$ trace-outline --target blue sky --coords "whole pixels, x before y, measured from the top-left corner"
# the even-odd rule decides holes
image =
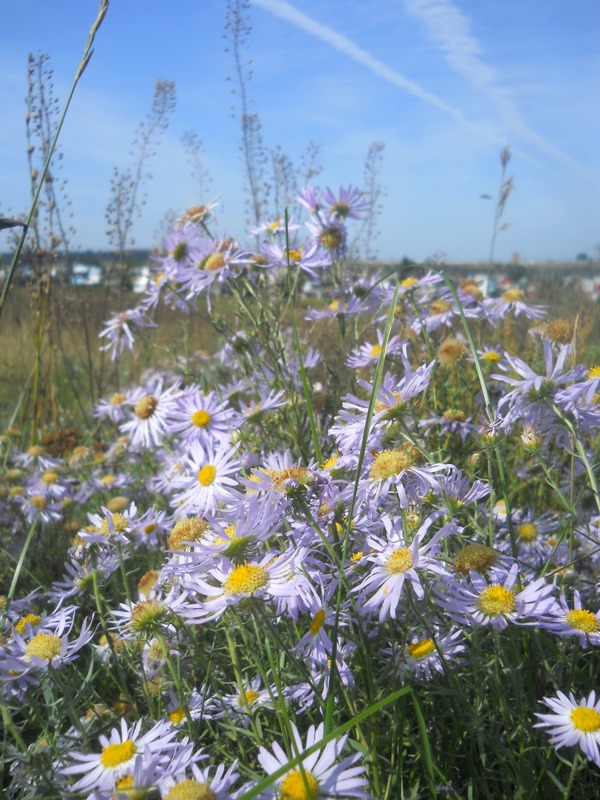
[[[385,143],[381,182],[386,191],[378,241],[379,257],[423,259],[440,250],[451,260],[486,260],[489,250],[494,205],[479,196],[498,193],[500,149],[508,143],[514,153],[508,169],[516,184],[503,217],[511,225],[498,241],[497,257],[506,260],[517,251],[523,260],[570,259],[582,251],[592,254],[600,239],[600,3],[596,0],[376,0],[253,0],[247,49],[255,72],[249,90],[268,149],[279,145],[297,164],[310,141],[319,142],[324,169],[317,182],[322,186],[362,185],[364,158],[373,140]],[[72,206],[76,247],[107,247],[104,216],[113,168],[129,166],[131,142],[150,105],[155,79],[172,79],[177,85],[177,107],[157,153],[148,166],[151,174],[143,216],[136,224],[135,237],[139,247],[158,243],[165,212],[216,198],[222,203],[221,226],[241,239],[246,236],[239,122],[231,114],[233,99],[226,79],[234,70],[223,39],[224,0],[113,0],[96,39],[95,52],[77,90],[62,134],[62,172]],[[98,7],[98,0],[3,0],[0,39],[0,211],[24,214],[29,198],[24,126],[27,53],[41,51],[51,54],[56,96],[64,100]],[[205,166],[211,177],[210,195],[200,199],[180,137],[193,130],[203,142]]]

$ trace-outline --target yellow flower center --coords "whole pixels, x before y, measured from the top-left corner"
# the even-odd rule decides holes
[[[411,658],[417,660],[426,658],[436,648],[432,639],[425,639],[413,643],[408,646],[408,653]]]
[[[578,730],[587,733],[594,733],[600,730],[600,713],[594,709],[579,705],[571,711],[570,717],[573,724]]]
[[[493,350],[490,350],[483,353],[481,357],[484,361],[491,363],[497,363],[501,358],[500,354]]]
[[[39,457],[45,454],[45,448],[38,445],[33,445],[27,450],[27,454],[32,457]]]
[[[47,471],[42,474],[41,479],[42,483],[46,485],[50,485],[54,484],[58,482],[58,476],[56,472],[51,471]]]
[[[409,277],[401,281],[401,287],[407,289],[412,288],[417,282],[418,284],[418,279],[414,277]]]
[[[112,513],[111,519],[114,530],[117,533],[122,533],[126,531],[129,524],[127,518],[122,513]],[[101,523],[100,530],[104,535],[108,535],[109,531],[109,527],[107,518],[104,518]]]
[[[537,537],[539,532],[537,526],[533,523],[523,523],[517,527],[517,531],[518,535],[523,541],[528,542],[534,541]]]
[[[207,783],[198,781],[194,779],[186,779],[174,785],[164,796],[164,800],[216,800],[216,796]]]
[[[312,620],[309,629],[312,636],[316,636],[319,631],[322,627],[324,623],[325,617],[325,611],[321,608],[315,615]]]
[[[21,635],[26,632],[26,626],[29,625],[33,627],[38,625],[42,622],[42,617],[34,614],[26,614],[15,626],[15,631]]]
[[[319,793],[319,782],[311,772],[305,769],[303,775],[300,770],[295,770],[286,776],[280,785],[281,796],[282,800],[317,800]]]
[[[41,511],[45,509],[47,505],[47,500],[45,496],[41,495],[35,495],[30,498],[30,501],[34,507]]]
[[[452,304],[448,301],[444,300],[436,300],[431,303],[430,308],[430,314],[436,315],[447,312],[452,308]]]
[[[202,486],[207,487],[211,485],[214,481],[216,477],[217,471],[216,466],[212,465],[204,465],[198,473],[198,481]]]
[[[49,661],[59,655],[62,649],[61,637],[51,634],[39,633],[27,643],[25,650],[26,656],[33,656],[44,659]]]
[[[378,358],[380,355],[382,351],[382,345],[378,344],[375,344],[370,348],[369,355],[372,358]]]
[[[405,470],[409,469],[414,465],[415,461],[414,456],[416,451],[412,447],[405,446],[390,450],[384,450],[377,455],[370,467],[369,474],[370,478],[375,481],[384,480],[399,474]]]
[[[103,766],[109,768],[113,768],[131,760],[137,751],[135,743],[128,739],[121,743],[113,743],[104,748],[101,753],[100,760]]]
[[[158,401],[156,397],[152,396],[143,396],[136,404],[134,410],[139,419],[146,420],[153,416],[158,405]]]
[[[313,480],[313,476],[306,467],[292,466],[279,471],[275,470],[265,470],[271,479],[273,487],[280,491],[286,491],[294,487],[290,484],[286,484],[286,481],[292,481],[299,486],[305,486]]]
[[[116,480],[115,476],[108,474],[102,478],[100,482],[104,485],[106,486],[110,485]]]
[[[233,569],[222,585],[226,595],[239,594],[247,594],[249,595],[266,586],[268,582],[268,573],[261,565],[244,564]]]
[[[288,251],[289,255],[289,260],[290,264],[297,263],[301,261],[303,252],[303,248],[299,247],[301,248],[295,249],[291,249]]]
[[[401,574],[412,568],[413,561],[411,551],[407,548],[401,547],[394,550],[385,562],[385,569],[391,574]]]
[[[598,365],[593,367],[588,370],[588,379],[600,378],[600,365]]]
[[[509,289],[502,294],[502,299],[508,302],[512,302],[523,301],[524,297],[524,293],[519,289],[513,288]]]
[[[201,516],[196,518],[188,518],[179,520],[175,525],[169,535],[168,542],[168,548],[171,550],[180,550],[185,547],[184,542],[190,542],[199,541],[209,528],[207,521]]]
[[[592,634],[600,631],[600,624],[595,615],[590,611],[583,609],[576,609],[566,613],[565,618],[569,625],[574,629],[587,634]]]
[[[185,716],[185,714],[181,706],[169,713],[168,717],[171,722],[175,725],[177,725],[181,723]]]
[[[203,269],[207,271],[215,271],[225,266],[225,258],[223,253],[217,252],[219,253],[214,253],[207,257],[202,264]]]
[[[237,700],[239,707],[253,706],[259,699],[259,693],[254,690],[250,689],[244,692],[244,694],[240,695]]]
[[[118,393],[114,393],[110,399],[110,403],[114,406],[118,406],[122,404],[126,398],[124,394]]]
[[[479,610],[487,616],[496,616],[509,614],[515,610],[516,606],[516,601],[513,593],[505,587],[497,585],[493,585],[483,590],[477,601],[477,606]]]
[[[211,414],[204,410],[197,410],[192,414],[191,419],[192,423],[196,426],[200,428],[206,428],[210,424],[211,420]]]

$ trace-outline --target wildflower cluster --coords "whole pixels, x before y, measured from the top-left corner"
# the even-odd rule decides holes
[[[251,233],[266,240],[255,253],[216,233],[212,207],[193,208],[176,222],[157,261],[155,281],[136,308],[114,317],[101,334],[114,359],[135,346],[135,337],[161,301],[191,314],[205,294],[216,329],[225,333],[225,343],[200,370],[192,356],[147,373],[141,382],[99,402],[94,410],[108,439],[55,456],[38,446],[22,451],[14,434],[5,436],[1,513],[16,539],[35,529],[48,536],[59,527],[72,533],[63,575],[42,591],[4,599],[0,673],[3,697],[15,709],[43,702],[72,683],[75,666],[84,662],[85,691],[74,693],[69,716],[51,730],[39,720],[35,751],[13,755],[12,797],[36,784],[29,765],[44,756],[44,782],[61,796],[144,797],[153,789],[163,798],[335,798],[400,796],[404,782],[401,759],[413,781],[426,779],[421,728],[406,704],[388,703],[403,688],[425,703],[426,735],[447,753],[459,753],[467,730],[489,724],[476,719],[478,698],[494,690],[503,703],[489,738],[498,749],[489,755],[499,766],[517,736],[541,770],[546,746],[534,727],[547,727],[556,746],[578,745],[593,765],[599,766],[600,710],[586,657],[599,643],[600,500],[594,469],[600,420],[598,371],[576,363],[571,345],[539,333],[544,311],[515,290],[490,300],[468,279],[456,287],[425,268],[400,281],[348,274],[346,223],[365,214],[368,199],[352,186],[335,193],[306,187],[298,199],[310,218],[304,227],[269,220]],[[502,347],[499,326],[526,321],[539,325],[518,356]],[[466,764],[438,758],[451,790],[461,797],[469,783]],[[296,301],[305,280],[319,285],[313,307],[303,307],[307,346],[300,345]],[[212,309],[225,289],[246,329],[235,329]],[[518,752],[504,782],[486,791],[501,797],[522,773]],[[435,713],[443,693],[467,715]],[[550,658],[573,665],[553,675]],[[536,712],[542,699],[555,713]]]

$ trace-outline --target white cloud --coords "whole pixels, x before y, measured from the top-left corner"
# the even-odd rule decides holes
[[[570,156],[554,146],[542,136],[530,128],[513,101],[510,93],[500,82],[496,71],[483,60],[483,49],[473,34],[470,20],[455,6],[448,0],[403,0],[404,6],[409,14],[420,21],[424,25],[427,36],[442,52],[449,66],[467,82],[471,88],[485,96],[492,105],[504,125],[508,130],[555,160],[587,172],[582,165]]]
[[[420,19],[425,26],[429,38],[439,46],[453,70],[466,79],[472,88],[481,92],[491,101],[503,128],[554,160],[589,175],[589,171],[573,158],[554,146],[527,125],[507,90],[499,84],[495,71],[483,61],[481,47],[472,34],[469,20],[447,0],[404,0],[405,10]],[[506,134],[467,119],[461,111],[377,59],[336,30],[313,19],[285,0],[253,0],[254,4],[327,44],[368,69],[376,75],[452,117],[458,123],[473,130],[500,145],[506,144]]]

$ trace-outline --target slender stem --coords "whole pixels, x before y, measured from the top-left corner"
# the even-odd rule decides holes
[[[83,56],[78,67],[44,163],[40,173],[27,218],[25,223],[6,278],[0,298],[0,314],[1,316],[5,302],[27,234],[36,210],[38,201],[64,121],[77,85],[93,53],[92,45],[96,34],[108,10],[109,0],[101,0],[97,17],[90,31],[85,47]]]

